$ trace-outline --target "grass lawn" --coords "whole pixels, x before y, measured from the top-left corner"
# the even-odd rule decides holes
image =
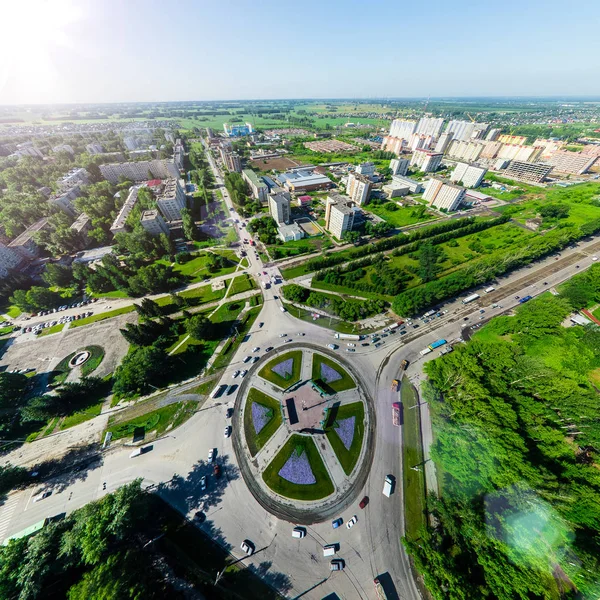
[[[352,378],[341,365],[320,354],[313,354],[312,373],[312,380],[317,381],[326,391],[328,387],[332,392],[339,392],[355,388],[356,384]],[[322,378],[321,369],[321,365],[325,365],[336,371],[342,378],[328,383]]]
[[[263,479],[270,489],[284,497],[307,501],[325,498],[333,493],[334,487],[313,439],[296,434],[291,436],[263,473]],[[306,452],[316,483],[312,484],[295,484],[279,476],[279,472],[294,452]]]
[[[50,374],[49,379],[49,386],[55,386],[64,383],[70,371],[69,363],[71,359],[75,356],[75,352],[68,355],[61,360],[54,368]]]
[[[238,300],[225,303],[220,306],[214,314],[210,318],[211,322],[215,324],[226,322],[232,322],[236,320],[245,305],[245,300]]]
[[[296,307],[286,303],[285,306],[288,312],[297,319],[323,327],[341,333],[366,333],[372,331],[369,329],[360,329],[355,323],[344,321],[334,318],[330,319],[326,317],[321,317],[315,320],[312,317],[312,312],[305,309]]]
[[[77,320],[71,322],[70,328],[74,328],[116,317],[117,316],[131,312],[135,310],[133,305],[128,305],[128,306],[98,314],[92,315],[92,316]]]
[[[42,330],[40,336],[40,337],[56,333],[62,331],[66,324],[64,323],[60,323],[58,324],[53,326]]]
[[[99,346],[93,345],[94,346],[89,346],[83,349],[89,351],[91,355],[87,361],[81,366],[81,371],[83,376],[87,376],[93,372],[101,363],[104,357],[105,353],[103,348]]]
[[[193,415],[197,402],[185,401],[171,404],[156,410],[130,420],[118,422],[118,417],[114,416],[110,417],[107,430],[111,432],[114,440],[121,439],[127,437],[133,436],[134,431],[143,428],[145,434],[155,432],[158,437],[170,426],[174,428],[180,425]]]
[[[333,425],[327,428],[326,435],[346,475],[351,474],[359,458],[364,436],[364,406],[362,402],[358,402],[341,406],[336,409],[331,410],[335,412]],[[346,448],[336,430],[335,424],[341,420],[355,416],[354,436],[349,450]]]
[[[102,298],[123,299],[129,297],[126,292],[119,290],[115,290],[110,292],[98,293],[93,293],[88,290],[87,294],[91,297]]]
[[[405,535],[412,539],[417,539],[419,529],[426,523],[426,493],[422,445],[420,425],[420,413],[418,409],[409,409],[418,403],[418,397],[408,378],[404,376],[401,387],[401,397],[404,421],[402,428],[403,445],[402,449],[403,465],[403,481],[405,528]],[[412,467],[420,465],[420,471],[415,471]]]
[[[279,428],[282,422],[281,407],[278,401],[258,390],[252,387],[248,393],[245,404],[244,413],[244,426],[245,438],[251,455],[255,456],[258,452]],[[254,403],[259,404],[270,409],[271,415],[268,421],[258,433],[256,433],[252,416],[252,406]]]
[[[0,336],[3,336],[9,334],[13,331],[13,327],[11,326],[6,326],[8,327],[4,327],[0,328]]]
[[[228,296],[232,296],[236,294],[242,293],[256,288],[256,284],[254,280],[247,274],[243,274],[234,278],[229,287]]]
[[[224,297],[225,293],[224,289],[213,291],[211,285],[208,285],[181,292],[178,295],[187,300],[191,300],[193,305],[197,305],[214,301],[219,300]],[[165,297],[166,303],[167,305],[170,301],[170,297]]]
[[[422,207],[418,206],[407,206],[397,207],[397,210],[389,210],[383,205],[375,205],[371,204],[366,207],[366,210],[382,218],[393,226],[398,228],[428,221],[438,216],[429,211],[422,211]],[[389,202],[396,204],[393,200]]]
[[[300,378],[302,359],[302,350],[296,350],[278,356],[266,364],[259,372],[259,376],[280,388],[285,389],[297,382]],[[292,358],[292,373],[287,377],[283,377],[272,370],[277,365]]]
[[[99,415],[100,415],[102,406],[104,401],[102,400],[82,411],[73,414],[66,417],[59,425],[60,430],[64,430],[89,420]]]

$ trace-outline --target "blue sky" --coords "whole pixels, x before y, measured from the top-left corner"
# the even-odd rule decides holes
[[[15,35],[0,43],[0,103],[103,102],[274,98],[482,96],[600,95],[600,7],[594,2],[576,6],[557,0],[469,0],[417,2],[396,1],[312,0],[303,1],[187,0],[168,2],[153,0],[52,0],[51,9],[45,0],[1,0],[12,8]]]

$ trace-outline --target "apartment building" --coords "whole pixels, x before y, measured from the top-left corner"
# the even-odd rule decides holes
[[[419,121],[416,127],[416,133],[435,138],[438,138],[441,134],[444,123],[444,118],[426,117],[422,117]]]
[[[422,149],[429,150],[434,144],[434,138],[431,136],[418,134],[416,133],[411,136],[409,143],[409,148],[413,151],[417,149]]]
[[[162,182],[164,186],[162,190],[156,196],[156,201],[158,209],[166,221],[177,221],[181,220],[181,209],[185,208],[187,203],[184,188],[184,184],[183,180],[170,179]]]
[[[496,128],[492,128],[494,129],[490,129],[490,130],[485,137],[486,142],[487,141],[497,141],[499,137],[501,134],[501,130]]]
[[[185,157],[185,149],[182,140],[178,138],[175,142],[173,149],[173,160],[176,167],[179,171],[183,170],[185,165],[184,161]]]
[[[268,187],[260,177],[255,172],[250,169],[244,169],[242,172],[242,177],[248,184],[254,198],[262,202],[266,202],[268,199]]]
[[[169,236],[169,228],[164,220],[157,210],[147,210],[142,213],[140,221],[143,228],[150,234],[154,236],[159,235],[163,233]]]
[[[54,153],[65,152],[73,156],[75,154],[74,150],[72,146],[68,144],[62,144],[55,146],[51,149]]]
[[[504,173],[506,177],[534,183],[542,183],[552,170],[553,166],[542,163],[531,163],[522,161],[512,160],[509,164]]]
[[[231,172],[236,172],[241,173],[242,169],[241,162],[241,157],[235,152],[229,152],[225,154],[225,158],[224,163],[227,169]]]
[[[478,139],[482,138],[487,130],[489,125],[485,123],[481,123],[458,120],[451,120],[447,126],[445,132],[451,132],[454,139],[465,141],[473,139]]]
[[[532,146],[508,144],[503,143],[497,154],[496,158],[527,162],[536,162],[540,157],[543,149]]]
[[[466,163],[457,163],[455,168],[450,177],[450,181],[454,183],[459,183],[468,188],[474,188],[479,187],[488,169]]]
[[[75,168],[70,171],[57,181],[58,190],[62,191],[67,190],[73,188],[76,184],[81,184],[85,185],[89,183],[89,179],[90,175],[84,168]]]
[[[412,166],[416,166],[420,171],[427,172],[435,172],[440,166],[443,158],[443,154],[428,150],[420,149],[414,151],[410,164]]]
[[[351,231],[354,223],[355,212],[352,207],[352,200],[346,196],[335,194],[328,196],[326,203],[325,225],[327,230],[338,239],[341,239],[346,231]]]
[[[533,146],[538,147],[543,149],[540,156],[540,160],[544,161],[551,157],[553,154],[559,150],[561,150],[566,146],[566,142],[550,139],[538,138],[534,141]]]
[[[101,144],[97,143],[91,143],[86,145],[86,150],[89,154],[94,155],[104,153],[104,150]]]
[[[366,162],[358,165],[355,170],[355,173],[365,176],[370,178],[374,176],[375,172],[375,166],[373,162]]]
[[[557,150],[545,161],[548,165],[552,165],[555,171],[563,173],[580,175],[586,173],[594,164],[599,157],[575,152]]]
[[[368,203],[372,186],[371,180],[366,176],[355,173],[350,173],[348,176],[348,182],[346,188],[346,194],[352,201],[361,206]]]
[[[136,182],[140,182],[155,178],[161,179],[174,178],[179,178],[179,170],[173,161],[168,159],[155,159],[153,160],[145,160],[133,162],[115,163],[100,165],[100,170],[104,178],[112,183],[118,183],[121,178]]]
[[[407,139],[391,136],[384,136],[381,148],[382,150],[392,152],[398,156],[401,154],[403,149],[408,146],[408,141]]]
[[[476,162],[482,154],[485,146],[481,141],[471,141],[453,140],[448,147],[446,154],[450,157],[467,162]]]
[[[43,218],[38,221],[29,227],[16,238],[8,244],[8,248],[20,255],[24,259],[31,260],[39,256],[41,251],[34,239],[36,234],[51,227],[47,218]]]
[[[49,204],[61,210],[69,216],[74,218],[79,212],[75,207],[73,201],[81,195],[81,189],[80,185],[75,185],[67,190],[51,196],[48,200]]]
[[[409,159],[403,159],[397,158],[390,160],[390,168],[393,175],[398,175],[402,176],[406,175],[410,163]]]
[[[16,252],[14,248],[10,248],[0,242],[0,278],[4,278],[8,276],[10,272],[19,268],[23,262],[23,258],[20,254]]]
[[[452,133],[451,132],[447,133],[444,133],[440,135],[438,139],[434,148],[435,152],[445,153],[447,149],[452,141]]]
[[[272,217],[278,225],[285,224],[289,224],[290,220],[291,206],[289,194],[287,197],[285,195],[276,193],[269,196],[269,209]]]
[[[412,135],[415,131],[417,126],[417,122],[409,120],[395,119],[390,124],[389,136],[403,139],[408,140]]]
[[[126,231],[125,224],[128,217],[137,202],[139,189],[143,186],[137,185],[131,187],[127,199],[121,208],[110,229],[111,233],[115,235]]]
[[[504,134],[499,136],[497,140],[505,144],[518,145],[525,145],[527,141],[527,136],[518,136],[512,135]]]
[[[459,186],[449,184],[438,178],[432,178],[427,183],[423,197],[426,200],[433,206],[439,209],[444,209],[450,212],[455,210],[459,207],[465,196],[465,189]]]
[[[85,213],[81,213],[77,219],[71,224],[70,229],[77,233],[81,242],[81,247],[84,248],[88,246],[90,241],[88,234],[92,227],[91,218]]]

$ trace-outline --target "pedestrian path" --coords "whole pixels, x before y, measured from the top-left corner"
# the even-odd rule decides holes
[[[11,494],[0,508],[0,542],[3,542],[5,538],[14,512],[18,504],[20,499],[18,494]]]

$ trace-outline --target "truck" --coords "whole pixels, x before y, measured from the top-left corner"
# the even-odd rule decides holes
[[[467,304],[480,298],[479,294],[474,294],[470,295],[464,299],[462,301],[463,304]]]
[[[356,334],[335,333],[334,336],[335,338],[340,339],[350,340],[359,341],[361,338],[361,336]]]
[[[381,583],[379,578],[375,578],[374,581],[377,596],[378,600],[390,600],[390,597],[386,592],[384,588]]]
[[[399,326],[399,324],[397,323],[393,323],[393,324],[389,326],[389,330],[392,331],[398,328]]]
[[[395,379],[392,382],[391,389],[393,392],[397,392],[399,389],[400,384],[399,380]]]
[[[393,481],[392,476],[388,475],[385,478],[383,490],[383,495],[384,495],[389,498],[391,496],[393,489]]]
[[[522,304],[527,302],[533,298],[531,297],[533,296],[529,295],[524,297],[520,299],[519,298],[519,303],[521,303]]]
[[[446,344],[448,342],[444,339],[439,339],[441,340],[438,340],[429,345],[429,349],[432,350],[433,350],[442,346]]]
[[[400,368],[404,370],[409,366],[409,362],[408,359],[403,359],[400,364]]]
[[[401,424],[401,412],[402,408],[400,402],[394,402],[392,405],[392,415],[393,425],[399,427]]]
[[[423,316],[423,317],[427,318],[432,316],[437,312],[434,310],[429,310],[431,311],[427,311]]]
[[[427,347],[425,348],[418,353],[422,356],[424,356],[429,353],[432,352],[431,348]]]
[[[487,293],[490,293],[494,291],[495,291],[495,287],[491,286],[489,287],[484,290],[486,294]]]

